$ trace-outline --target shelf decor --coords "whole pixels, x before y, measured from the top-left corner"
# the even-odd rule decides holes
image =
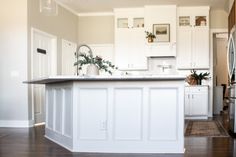
[[[156,38],[156,37],[153,33],[146,31],[145,30],[146,36],[147,40],[148,38],[148,43],[151,43],[155,40],[152,40]]]
[[[170,24],[153,24],[153,33],[156,37],[157,38],[157,42],[170,42]]]

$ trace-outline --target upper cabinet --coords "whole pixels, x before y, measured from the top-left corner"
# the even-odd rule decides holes
[[[145,6],[145,30],[153,33],[156,34],[157,26],[160,29],[167,27],[169,30],[166,31],[166,33],[157,35],[157,36],[153,43],[148,43],[146,40],[146,49],[145,51],[147,56],[152,57],[175,57],[176,55],[176,25],[177,21],[176,19],[177,13],[177,9],[176,5],[162,5],[158,6]],[[168,39],[169,40],[163,40],[167,35]]]
[[[147,58],[145,55],[145,41],[144,18],[144,9],[142,8],[132,8],[128,9],[116,9],[114,10],[115,16],[115,63],[121,71],[122,70],[145,70],[148,68],[147,65]]]
[[[178,8],[177,25],[178,23],[177,32],[177,68],[180,69],[208,69],[209,67],[209,7],[180,7]]]
[[[119,18],[117,18],[117,26],[118,30],[120,28],[144,28],[144,17],[134,17],[134,15],[131,17],[123,17],[123,16]]]

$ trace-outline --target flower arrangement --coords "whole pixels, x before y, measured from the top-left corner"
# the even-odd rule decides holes
[[[195,84],[201,85],[201,83],[203,79],[205,80],[209,79],[209,77],[210,73],[206,72],[205,73],[201,72],[202,73],[197,74],[196,70],[192,69],[194,70],[191,70],[191,73],[188,77],[187,75],[186,82],[187,82],[191,85],[197,85]]]
[[[110,73],[108,74],[112,74],[112,69],[116,69],[118,68],[114,66],[116,65],[113,65],[110,61],[104,60],[100,57],[96,56],[96,57],[91,56],[93,55],[87,55],[84,53],[82,53],[77,56],[77,60],[74,64],[74,66],[78,66],[79,70],[81,70],[83,65],[89,64],[93,64],[97,66],[99,70],[105,70],[103,71]]]

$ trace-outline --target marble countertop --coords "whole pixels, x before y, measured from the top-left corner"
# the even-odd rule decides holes
[[[56,76],[51,76],[43,78],[35,79],[27,81],[22,82],[24,83],[33,84],[45,84],[61,82],[78,81],[157,81],[170,80],[168,81],[175,80],[185,80],[186,76],[182,75],[129,75],[119,76],[121,75],[105,76],[101,75],[97,76],[72,76],[58,75]]]

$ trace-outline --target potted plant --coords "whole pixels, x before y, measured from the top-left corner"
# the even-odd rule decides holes
[[[152,43],[154,41],[152,40],[156,38],[156,37],[153,33],[146,31],[145,30],[146,35],[146,39],[147,38],[149,43]]]
[[[100,57],[96,56],[96,57],[91,56],[93,55],[87,55],[84,53],[82,53],[77,56],[77,60],[74,64],[74,66],[78,66],[79,70],[81,70],[83,65],[89,64],[87,68],[87,75],[99,75],[99,70],[105,70],[103,71],[110,73],[108,74],[112,74],[112,69],[116,69],[118,68],[114,66],[116,65],[114,65],[109,61],[104,60]]]
[[[205,80],[209,78],[210,73],[206,72],[205,73],[201,72],[202,73],[197,74],[196,70],[192,69],[194,70],[191,70],[191,73],[188,77],[187,75],[186,81],[191,85],[197,85],[195,84],[200,85],[202,84],[202,80],[205,79]]]

